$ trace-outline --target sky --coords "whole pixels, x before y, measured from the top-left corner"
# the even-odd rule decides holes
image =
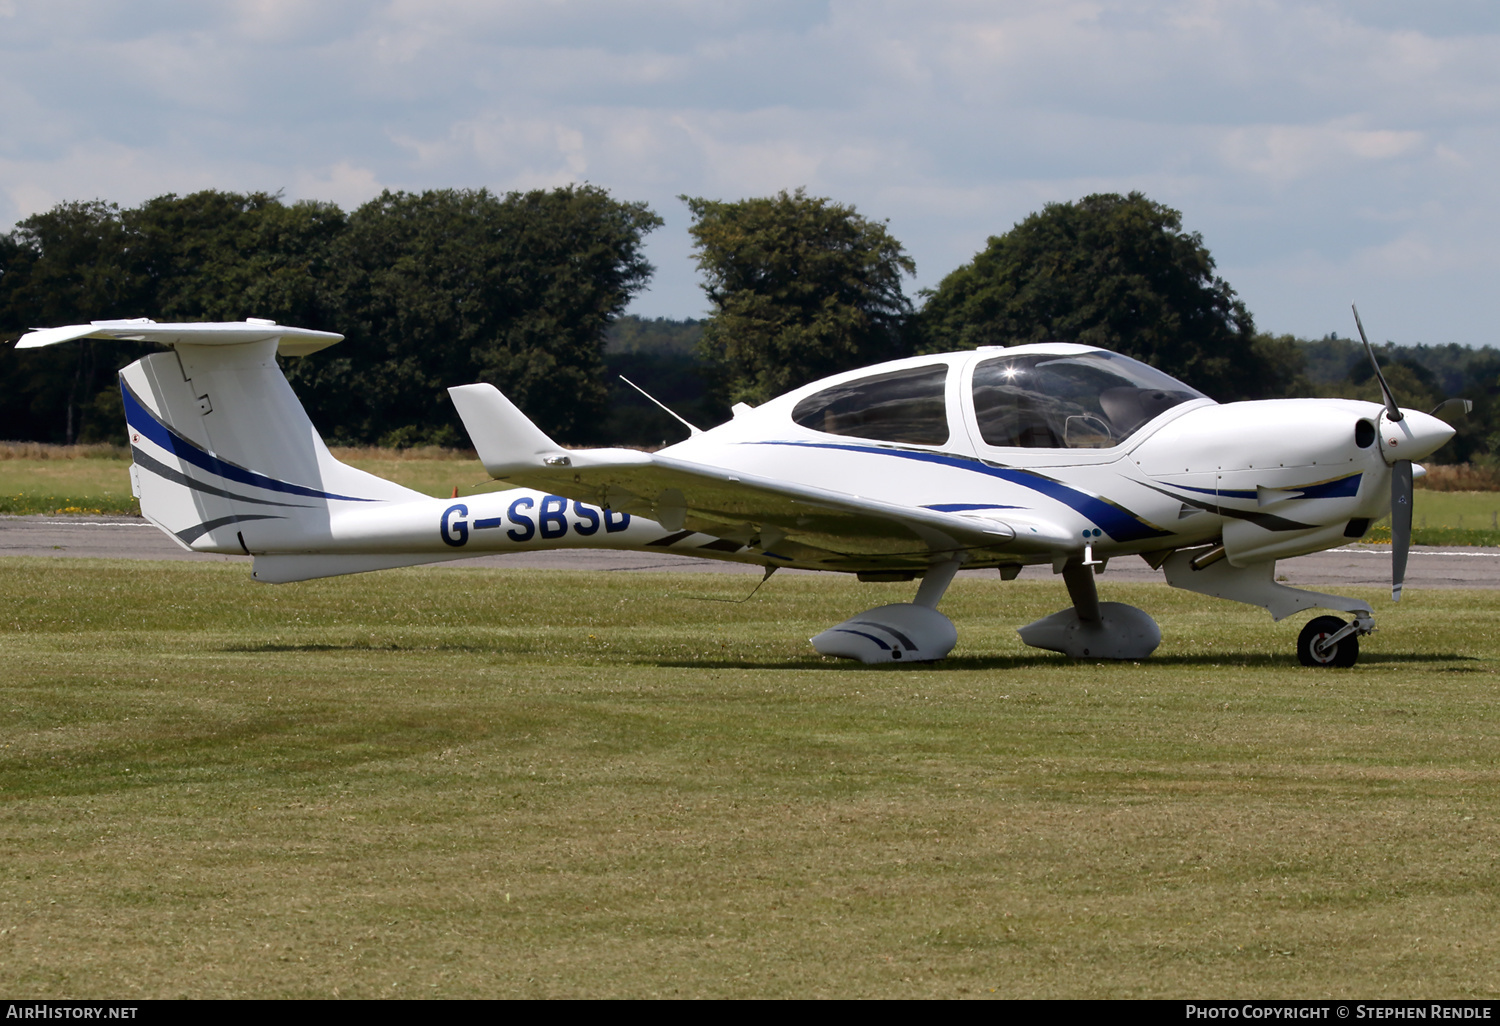
[[[681,195],[731,200],[805,187],[887,223],[918,266],[907,293],[917,297],[1033,211],[1093,193],[1138,191],[1181,212],[1185,229],[1198,233],[1263,330],[1309,337],[1354,331],[1348,304],[1356,301],[1373,340],[1484,345],[1500,342],[1489,294],[1500,273],[1500,5],[1491,0],[1110,2],[682,0],[317,0],[0,0],[0,230],[63,201],[102,199],[128,206],[167,192],[262,190],[354,207],[386,190],[483,187],[499,193],[589,181],[623,200],[646,201],[666,222],[647,239],[655,276],[629,312],[677,318],[705,315]]]

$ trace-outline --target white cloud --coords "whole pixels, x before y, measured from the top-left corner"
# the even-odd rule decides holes
[[[297,172],[290,189],[290,199],[311,199],[333,202],[346,209],[351,209],[380,194],[383,188],[372,170],[354,165],[346,161],[340,161],[332,165],[319,169],[305,169]]]
[[[1389,160],[1411,152],[1423,143],[1423,134],[1415,131],[1362,130],[1332,125],[1268,125],[1232,129],[1225,134],[1221,146],[1222,157],[1229,167],[1280,184],[1313,175],[1344,172],[1350,160]]]
[[[89,145],[77,145],[49,160],[0,160],[0,217],[10,224],[63,202],[103,200],[129,206],[164,193],[185,193],[214,188],[244,191],[260,190],[276,191],[281,185],[271,183],[268,169],[194,161],[177,154],[99,141]]]
[[[588,181],[653,205],[669,222],[648,244],[659,276],[637,308],[656,315],[701,311],[679,193],[731,198],[805,185],[885,220],[918,261],[921,285],[933,285],[985,242],[1046,202],[1133,188],[1182,210],[1267,329],[1319,334],[1351,291],[1388,299],[1397,328],[1404,308],[1429,340],[1486,341],[1492,337],[1482,296],[1500,269],[1500,205],[1486,171],[1500,158],[1500,20],[1488,5],[1437,0],[1420,6],[1373,0],[1061,0],[932,0],[920,8],[891,0],[737,0],[708,4],[677,0],[327,0],[316,5],[286,0],[156,0],[126,7],[98,0],[21,5],[1,0],[0,222],[64,200],[104,197],[127,205],[166,191],[276,189],[352,207],[386,188],[487,187],[497,191]]]

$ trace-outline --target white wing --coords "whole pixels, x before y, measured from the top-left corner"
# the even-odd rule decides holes
[[[697,531],[752,547],[782,561],[840,569],[924,568],[935,553],[960,551],[1015,555],[1049,553],[1071,542],[1071,537],[1052,525],[1029,522],[1014,524],[986,516],[972,516],[886,502],[856,495],[760,477],[633,450],[613,449],[565,450],[549,438],[492,385],[480,384],[450,388],[450,393],[487,470],[498,479],[650,518],[672,531]]]

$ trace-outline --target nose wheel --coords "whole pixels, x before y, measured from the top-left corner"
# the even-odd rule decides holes
[[[1299,635],[1297,649],[1299,661],[1303,666],[1345,668],[1352,667],[1359,658],[1359,635],[1374,631],[1373,620],[1361,617],[1347,623],[1334,616],[1319,616],[1308,622]]]

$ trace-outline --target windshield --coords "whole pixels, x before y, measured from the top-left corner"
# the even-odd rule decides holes
[[[1116,354],[1099,351],[1071,355],[1025,354],[998,357],[978,364],[973,377],[973,396],[976,418],[983,441],[992,446],[1040,448],[1106,448],[1116,445],[1161,412],[1204,395],[1142,362]]]

